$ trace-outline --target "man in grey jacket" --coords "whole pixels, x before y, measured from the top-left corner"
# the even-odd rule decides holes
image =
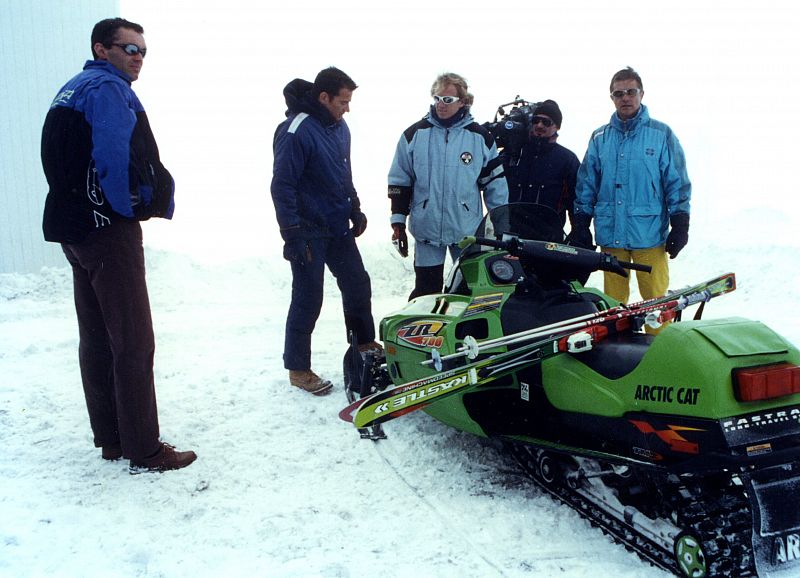
[[[404,131],[399,140],[388,178],[388,191],[391,202],[393,239],[403,257],[408,255],[406,224],[415,240],[414,262],[415,272],[415,287],[408,299],[441,291],[445,260],[448,250],[454,262],[460,254],[457,244],[463,237],[474,233],[484,214],[483,203],[490,210],[508,202],[508,189],[494,140],[487,130],[474,121],[469,111],[474,97],[468,91],[466,80],[458,74],[444,73],[437,78],[430,89],[433,102],[427,115]]]

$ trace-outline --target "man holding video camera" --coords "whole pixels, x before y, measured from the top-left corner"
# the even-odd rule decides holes
[[[571,224],[574,208],[576,179],[580,162],[574,153],[556,142],[563,118],[558,103],[549,99],[532,105],[532,116],[527,140],[518,152],[504,151],[504,166],[509,189],[509,202],[525,202],[541,204],[550,207],[558,213],[563,228],[568,215]]]

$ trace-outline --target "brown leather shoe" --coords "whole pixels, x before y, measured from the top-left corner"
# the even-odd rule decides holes
[[[331,392],[333,385],[330,381],[323,379],[310,370],[290,370],[289,373],[290,384],[303,390],[318,396],[325,395]]]
[[[183,468],[189,465],[195,461],[197,457],[194,451],[178,452],[172,445],[162,442],[160,448],[153,456],[139,460],[130,460],[129,469],[129,473],[133,475],[148,472],[161,472]]]
[[[102,446],[102,459],[112,461],[122,458],[122,452],[121,445],[118,443],[109,445]]]

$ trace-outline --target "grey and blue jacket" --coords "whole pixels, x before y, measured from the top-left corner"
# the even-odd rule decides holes
[[[154,217],[172,218],[174,210],[174,180],[160,160],[159,151],[143,106],[131,88],[131,78],[106,60],[86,61],[83,71],[66,83],[53,101],[46,117],[42,133],[41,152],[43,167],[49,186],[43,218],[43,230],[46,241],[66,243],[79,243],[90,233],[111,225],[119,219],[144,220]]]
[[[615,112],[609,124],[599,128],[592,134],[586,154],[578,172],[575,208],[576,214],[583,214],[594,218],[595,242],[602,247],[625,249],[646,249],[664,245],[668,234],[670,216],[679,213],[690,213],[691,184],[687,172],[684,152],[676,136],[666,124],[650,118],[647,107],[642,105],[638,114],[628,121],[622,121]]]
[[[349,231],[351,215],[360,211],[360,202],[353,184],[350,160],[350,131],[344,120],[336,121],[324,106],[311,97],[312,83],[297,78],[285,87],[284,94],[288,108],[286,120],[277,127],[273,142],[274,156],[271,192],[281,233],[284,239],[341,236]]]
[[[425,118],[408,128],[400,137],[388,177],[388,187],[392,210],[391,223],[405,223],[408,216],[409,230],[417,241],[439,246],[455,244],[465,236],[474,233],[483,216],[483,203],[490,210],[508,202],[508,188],[503,172],[502,162],[493,139],[488,131],[475,122],[469,113],[450,127],[443,126],[430,112]]]

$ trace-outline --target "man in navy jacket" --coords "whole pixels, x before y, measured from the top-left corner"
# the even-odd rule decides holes
[[[371,311],[371,284],[355,241],[366,229],[367,221],[353,184],[350,162],[350,132],[343,118],[357,86],[350,77],[337,68],[331,67],[320,71],[313,84],[301,79],[292,80],[283,90],[287,105],[287,119],[278,126],[274,138],[274,160],[271,192],[284,245],[283,257],[290,262],[292,273],[292,296],[286,324],[284,362],[292,385],[316,395],[330,393],[333,384],[311,371],[311,337],[322,306],[324,271],[326,265],[336,279],[342,295],[346,329],[357,337],[359,351],[381,350],[375,340],[374,322]]]
[[[509,190],[509,202],[526,202],[544,205],[553,209],[559,216],[563,228],[568,216],[571,224],[574,208],[576,179],[580,162],[574,153],[556,142],[563,118],[558,103],[549,99],[534,105],[529,137],[517,156],[506,155],[504,162],[505,172]]]
[[[43,127],[41,153],[49,189],[44,210],[43,227],[45,240],[60,243],[73,271],[74,295],[80,335],[79,358],[83,385],[95,445],[102,448],[103,459],[130,458],[130,473],[180,469],[196,460],[194,451],[179,452],[159,439],[159,428],[153,370],[155,344],[145,274],[141,221],[154,217],[172,218],[174,208],[174,182],[161,160],[144,108],[130,86],[139,76],[146,50],[142,26],[116,17],[96,23],[91,36],[93,59],[59,91],[50,108]]]

